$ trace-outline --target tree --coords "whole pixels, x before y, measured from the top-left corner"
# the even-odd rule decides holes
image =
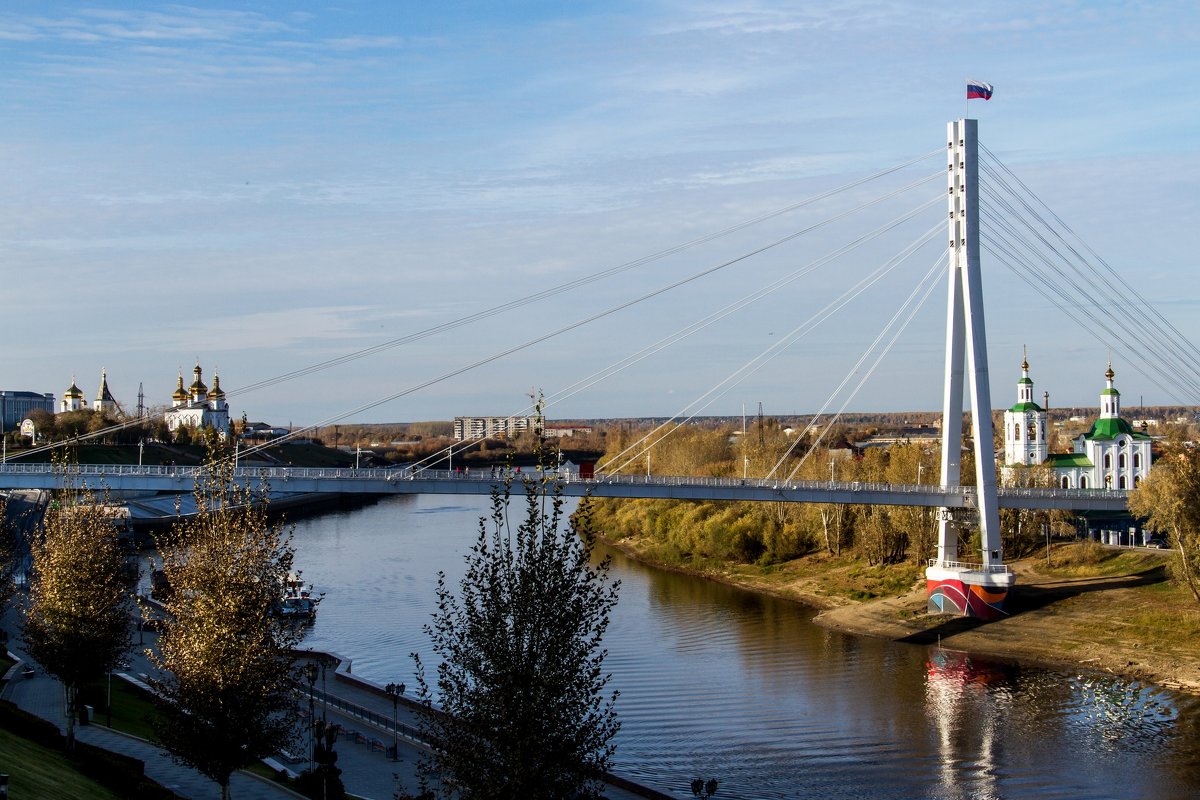
[[[1185,584],[1196,601],[1200,603],[1200,452],[1177,441],[1172,443],[1154,464],[1148,477],[1130,494],[1128,503],[1130,514],[1147,518],[1148,527],[1167,533],[1176,555],[1173,572],[1177,580]]]
[[[18,566],[19,540],[16,527],[9,518],[8,496],[0,494],[0,617],[4,614],[16,591],[15,576]],[[0,642],[6,641],[8,635],[0,630]]]
[[[418,696],[423,704],[422,729],[433,750],[421,765],[423,781],[436,774],[460,798],[600,798],[600,778],[609,768],[615,748],[611,740],[619,728],[614,709],[617,692],[604,696],[610,676],[604,673],[602,640],[620,583],[609,578],[609,559],[591,564],[593,537],[587,500],[563,529],[561,488],[554,482],[525,480],[525,517],[513,533],[509,524],[509,489],[493,494],[491,518],[480,518],[479,535],[466,558],[467,568],[456,597],[447,586],[444,573],[438,576],[437,611],[425,629],[441,662],[437,668],[437,702],[417,653]]]
[[[1047,509],[1001,509],[999,513],[1003,551],[1006,557],[1013,560],[1029,555],[1043,545],[1047,531],[1059,530],[1066,527],[1066,512]],[[1000,476],[1003,485],[1007,487],[1026,487],[1046,489],[1056,487],[1056,476],[1052,467],[1047,463],[1024,466],[1006,467]]]
[[[234,482],[231,461],[219,461],[213,451],[196,485],[197,515],[178,523],[159,545],[162,567],[172,591],[163,603],[168,613],[157,651],[147,653],[164,676],[156,682],[162,715],[155,732],[176,760],[194,767],[220,785],[223,799],[228,797],[229,778],[234,771],[275,753],[289,742],[297,717],[292,681],[294,651],[305,631],[271,611],[280,602],[293,559],[289,533],[282,524],[268,520],[266,497]]]
[[[911,561],[921,567],[936,553],[937,523],[931,508],[919,506],[896,506],[888,509],[893,523],[907,536]],[[905,443],[889,447],[889,459],[886,480],[891,483],[910,484],[936,484],[940,478],[938,474],[939,454],[936,450],[927,454],[919,444]]]
[[[93,494],[82,488],[68,467],[60,470],[63,487],[56,491],[40,530],[31,543],[32,576],[23,632],[29,654],[50,674],[58,678],[66,687],[68,748],[73,748],[80,687],[114,669],[131,645],[131,624],[133,605],[117,531],[105,506],[97,502]]]

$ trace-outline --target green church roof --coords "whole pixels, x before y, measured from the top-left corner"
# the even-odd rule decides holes
[[[1122,434],[1128,435],[1132,438],[1141,440],[1150,439],[1148,435],[1134,431],[1127,421],[1120,418],[1102,418],[1095,421],[1089,433],[1085,434],[1084,438],[1090,440],[1111,440]]]
[[[1028,384],[1033,385],[1033,380],[1027,377],[1023,377],[1017,381],[1019,385],[1024,384]]]
[[[1013,412],[1020,412],[1035,411],[1039,412],[1043,410],[1040,406],[1035,403],[1029,402],[1022,402],[1014,405],[1009,410]]]
[[[1085,453],[1072,453],[1068,454],[1049,454],[1047,461],[1054,467],[1075,467],[1092,468],[1095,466]]]
[[[1119,391],[1114,388],[1106,388],[1101,391],[1101,396],[1120,396]]]

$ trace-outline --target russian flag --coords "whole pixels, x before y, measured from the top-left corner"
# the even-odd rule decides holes
[[[980,99],[989,100],[993,93],[993,85],[981,81],[967,80],[967,99]]]

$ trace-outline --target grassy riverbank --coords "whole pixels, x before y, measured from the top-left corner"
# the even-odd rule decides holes
[[[1118,550],[1081,542],[1055,544],[1048,565],[1044,554],[1014,563],[1018,579],[1009,601],[1010,617],[987,625],[967,618],[927,615],[923,571],[911,562],[871,568],[859,559],[814,553],[765,567],[710,559],[695,561],[664,557],[658,539],[626,536],[605,541],[640,560],[822,609],[815,622],[831,629],[919,645],[937,645],[990,657],[1068,669],[1108,672],[1200,694],[1200,653],[1194,645],[1200,632],[1200,608],[1186,591],[1166,580],[1170,552]]]
[[[5,772],[10,775],[9,796],[12,800],[42,800],[55,797],[84,797],[99,800],[119,800],[120,796],[80,773],[74,763],[62,752],[36,743],[13,732],[0,727],[0,762],[6,766]]]

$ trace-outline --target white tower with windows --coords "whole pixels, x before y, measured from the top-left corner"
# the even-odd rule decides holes
[[[1033,401],[1033,382],[1029,376],[1029,365],[1026,357],[1022,364],[1022,375],[1017,384],[1017,402],[1004,413],[1005,445],[1005,464],[1026,466],[1040,464],[1047,460],[1049,454],[1047,429],[1048,412]]]

